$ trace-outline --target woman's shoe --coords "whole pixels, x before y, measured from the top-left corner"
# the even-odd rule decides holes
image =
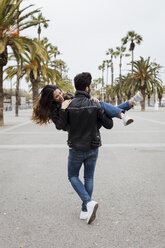
[[[82,220],[86,220],[88,217],[88,212],[87,211],[85,212],[86,211],[81,211],[80,216],[81,221]]]
[[[134,96],[130,99],[135,105],[139,102],[143,101],[143,96],[140,91],[138,91],[135,96]]]
[[[124,126],[126,126],[132,123],[133,121],[134,123],[134,120],[126,114],[123,113],[122,116],[122,118]]]

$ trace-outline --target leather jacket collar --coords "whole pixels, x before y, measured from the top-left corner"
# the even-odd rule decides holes
[[[88,93],[84,91],[77,90],[75,93],[75,97],[85,97],[90,98],[90,97],[89,93]]]

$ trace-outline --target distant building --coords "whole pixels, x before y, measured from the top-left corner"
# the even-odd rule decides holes
[[[5,111],[9,111],[15,109],[16,103],[16,98],[17,97],[13,96],[10,98],[4,98],[3,106]],[[28,101],[27,102],[25,97],[19,97],[19,109],[24,109],[31,108],[32,106],[32,102],[30,100]]]

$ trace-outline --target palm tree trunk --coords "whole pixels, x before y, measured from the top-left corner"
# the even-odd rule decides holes
[[[141,111],[145,111],[145,89],[142,89],[141,92],[143,96],[143,101],[141,103]]]
[[[108,62],[107,64],[107,70],[106,83],[106,90],[105,101],[108,102],[108,90],[107,92],[108,88],[107,89],[108,85]]]
[[[19,66],[20,66],[18,61],[17,66],[17,75],[16,90],[16,99],[15,112],[15,116],[18,117],[19,102],[19,80],[20,82],[19,75],[19,69],[20,71]]]
[[[104,101],[104,91],[103,93],[104,87],[104,70],[102,68],[102,101]]]
[[[113,69],[113,62],[111,62],[111,86],[113,89],[113,79],[114,75],[112,74],[114,74]]]
[[[38,41],[40,41],[41,28],[40,24],[39,23],[38,30]]]
[[[111,63],[111,92],[114,92],[112,91],[113,87],[114,79],[113,81],[114,77],[114,72],[113,67],[113,63],[112,61]],[[113,93],[111,93],[111,100],[112,104],[115,104],[115,99]],[[112,60],[112,58],[111,56],[111,62]]]
[[[33,98],[33,105],[34,105],[38,97],[38,94],[39,84],[38,80],[33,80],[32,84]]]
[[[161,101],[162,97],[160,98],[159,96],[159,107],[161,107]]]
[[[3,126],[4,125],[3,112],[3,68],[4,67],[0,66],[0,126]]]
[[[148,108],[150,105],[150,96],[148,96]]]
[[[132,52],[132,58],[131,67],[132,81],[132,85],[131,94],[133,97],[135,89],[134,84],[133,72],[134,58],[133,49]]]
[[[15,112],[15,116],[18,117],[18,113],[19,101],[19,73],[20,69],[19,60],[17,62],[17,75],[16,90],[16,99]],[[17,18],[17,23],[18,33],[19,35],[19,29],[18,20]],[[17,12],[19,13],[19,8],[18,6]],[[17,4],[18,2],[18,0],[17,0]]]
[[[39,70],[37,70],[37,77],[35,80],[34,75],[32,70],[30,73],[30,80],[32,85],[33,99],[33,105],[34,105],[38,97],[39,86],[40,78]]]
[[[121,79],[121,72],[122,62],[122,58],[120,55],[120,59],[119,70],[119,86],[120,84],[119,96],[118,101],[120,105],[122,101],[122,97],[121,86],[122,86]]]
[[[108,85],[108,63],[107,65],[107,76],[106,81],[106,85]]]
[[[156,102],[156,91],[154,89],[154,106]]]

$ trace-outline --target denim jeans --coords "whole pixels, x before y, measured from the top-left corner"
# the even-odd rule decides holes
[[[77,193],[81,199],[83,203],[82,204],[82,211],[87,211],[86,206],[86,205],[91,199],[93,191],[94,173],[97,159],[98,155],[98,147],[97,149],[93,149],[88,151],[83,151],[72,149],[69,150],[68,163],[68,174],[69,182],[70,180],[72,186]],[[84,164],[84,185],[79,178],[79,172],[81,168],[82,164]]]
[[[117,106],[112,106],[114,105],[104,102],[100,101],[100,103],[102,107],[107,115],[107,116],[111,117],[115,117],[120,118],[120,114],[121,112],[125,112],[125,110],[128,110],[132,108],[132,107],[129,103],[129,101],[127,101]]]

